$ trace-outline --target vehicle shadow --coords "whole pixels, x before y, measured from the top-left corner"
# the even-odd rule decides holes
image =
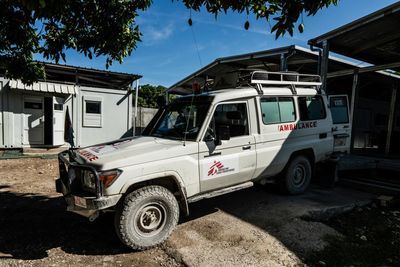
[[[0,258],[11,258],[27,260],[40,259],[48,256],[47,250],[59,247],[67,253],[83,255],[110,255],[131,252],[132,251],[122,245],[115,233],[113,226],[113,218],[112,214],[106,214],[91,224],[87,219],[69,212],[65,211],[65,204],[62,197],[50,198],[46,196],[30,194],[20,194],[8,191],[4,191],[0,193],[0,252]]]
[[[326,226],[318,222],[321,218],[329,218],[329,212],[335,210],[331,207],[349,206],[356,203],[360,199],[365,199],[364,193],[359,193],[340,188],[327,188],[319,185],[313,184],[307,192],[301,195],[286,195],[282,194],[273,186],[263,186],[257,185],[253,187],[217,197],[196,202],[190,205],[190,216],[182,221],[182,223],[188,223],[218,211],[223,212],[241,221],[246,222],[254,226],[277,239],[286,247],[300,258],[305,258],[311,252],[318,250],[324,242],[325,235],[333,233]],[[315,214],[315,219],[310,217]]]

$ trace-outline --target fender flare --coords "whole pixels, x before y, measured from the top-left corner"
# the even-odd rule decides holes
[[[120,194],[124,194],[133,186],[140,183],[147,182],[151,183],[153,181],[161,178],[168,177],[173,179],[177,185],[181,198],[182,199],[178,201],[181,209],[187,217],[189,214],[189,209],[188,205],[186,189],[182,178],[176,171],[162,171],[164,172],[159,172],[146,175],[138,177],[137,179],[133,179],[124,184],[120,191]]]

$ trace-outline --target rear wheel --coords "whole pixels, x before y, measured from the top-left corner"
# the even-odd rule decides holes
[[[289,194],[300,194],[304,192],[308,187],[310,183],[312,175],[312,167],[310,161],[307,157],[299,155],[293,158],[285,169],[284,173],[282,178],[281,176],[281,186],[284,191]]]
[[[117,234],[122,242],[126,245],[136,250],[144,250],[159,244],[163,242],[171,233],[177,224],[179,217],[179,207],[176,198],[170,191],[163,187],[159,186],[147,186],[134,191],[126,196],[115,214],[115,226]]]

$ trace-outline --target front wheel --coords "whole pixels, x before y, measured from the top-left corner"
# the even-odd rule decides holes
[[[121,241],[130,248],[137,250],[142,250],[150,248],[159,244],[167,239],[177,224],[179,217],[179,206],[175,197],[168,189],[160,186],[148,186],[139,189],[128,194],[119,207],[115,215],[115,226],[117,234]]]
[[[308,187],[310,183],[312,175],[312,167],[310,161],[307,157],[303,156],[296,156],[291,160],[289,164],[286,168],[281,179],[281,187],[286,193],[294,195],[303,193]]]

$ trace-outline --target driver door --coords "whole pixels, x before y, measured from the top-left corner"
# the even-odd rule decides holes
[[[199,143],[200,183],[200,191],[204,192],[241,183],[252,179],[256,166],[255,138],[250,133],[250,129],[248,113],[248,104],[246,101],[223,103],[217,105],[204,138]],[[215,140],[218,139],[218,129],[220,126],[229,127],[230,140],[221,141],[220,145],[216,144]]]

